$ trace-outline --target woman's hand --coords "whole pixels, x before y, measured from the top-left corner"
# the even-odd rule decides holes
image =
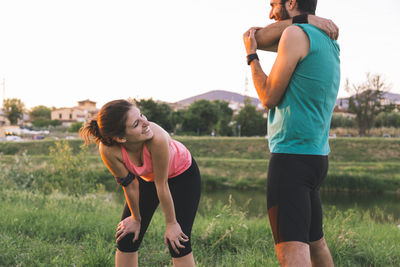
[[[138,221],[130,216],[120,222],[117,227],[117,231],[115,237],[117,238],[116,242],[118,242],[126,235],[130,233],[134,233],[134,237],[132,241],[133,242],[134,242],[138,239],[140,231],[140,221]]]
[[[323,18],[313,15],[308,15],[308,22],[313,25],[325,32],[332,40],[337,40],[339,36],[339,29],[338,27],[332,20]]]
[[[180,226],[177,222],[170,224],[166,224],[166,230],[164,240],[164,242],[167,246],[167,241],[168,239],[174,251],[178,254],[179,254],[179,250],[176,248],[184,248],[186,247],[180,243],[183,242],[188,242],[189,240],[188,236],[185,235],[182,231]]]
[[[255,34],[257,30],[262,29],[259,27],[253,27],[251,28],[243,34],[243,39],[245,47],[247,54],[248,55],[256,53],[257,49],[257,42],[255,38]]]

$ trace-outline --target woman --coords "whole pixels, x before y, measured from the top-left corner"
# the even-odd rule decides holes
[[[106,103],[100,110],[96,119],[89,122],[80,130],[80,134],[85,140],[86,144],[90,143],[92,138],[98,144],[103,162],[114,176],[118,184],[122,185],[125,195],[126,203],[122,218],[117,227],[116,236],[118,247],[115,260],[117,266],[138,266],[138,249],[156,208],[160,202],[164,212],[166,224],[164,243],[168,245],[174,266],[195,266],[190,241],[190,236],[200,197],[200,174],[196,163],[185,146],[178,142],[171,139],[167,132],[158,125],[147,120],[137,107],[125,100],[117,100]]]

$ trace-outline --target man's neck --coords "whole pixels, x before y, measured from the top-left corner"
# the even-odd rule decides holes
[[[289,12],[290,18],[294,18],[292,17],[302,14],[300,11],[296,10],[292,11]]]

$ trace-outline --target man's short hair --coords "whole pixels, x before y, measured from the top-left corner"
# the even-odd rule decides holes
[[[310,14],[315,15],[315,12],[317,4],[317,0],[297,0],[298,10],[302,13],[306,13]]]

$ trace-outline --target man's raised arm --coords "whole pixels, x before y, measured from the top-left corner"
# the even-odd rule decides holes
[[[260,27],[252,27],[257,29],[255,36],[257,44],[257,49],[262,50],[276,52],[280,38],[283,32],[286,28],[292,24],[292,18],[283,20],[270,24],[264,28]],[[339,34],[339,30],[332,20],[327,19],[323,18],[313,15],[308,15],[308,23],[313,25],[325,32],[330,38],[336,40]]]

